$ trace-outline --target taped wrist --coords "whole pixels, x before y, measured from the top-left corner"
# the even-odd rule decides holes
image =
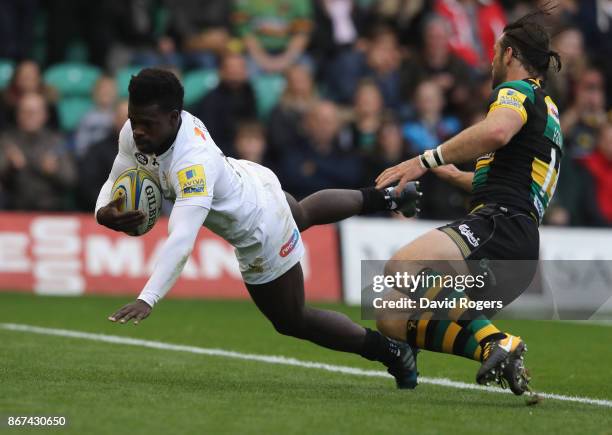
[[[442,156],[441,150],[441,146],[436,147],[438,148],[432,150],[428,150],[419,156],[419,160],[422,167],[426,169],[430,169],[438,167],[446,164]]]

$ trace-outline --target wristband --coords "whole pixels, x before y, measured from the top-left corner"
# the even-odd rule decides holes
[[[441,151],[441,145],[436,148],[436,149],[432,150],[428,150],[419,156],[419,160],[422,167],[426,169],[430,169],[445,165],[444,159],[443,159]]]
[[[446,165],[446,163],[444,160],[442,153],[442,145],[439,145],[434,151],[434,155],[439,164],[437,165],[440,166]]]

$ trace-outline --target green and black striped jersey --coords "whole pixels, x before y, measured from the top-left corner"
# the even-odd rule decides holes
[[[503,107],[514,110],[521,115],[524,125],[508,144],[494,152],[482,156],[477,160],[472,189],[472,208],[489,203],[496,203],[513,207],[526,211],[541,221],[555,190],[559,173],[560,161],[563,151],[563,142],[557,106],[545,92],[537,79],[528,79],[519,81],[506,82],[495,88],[490,101],[489,112]]]

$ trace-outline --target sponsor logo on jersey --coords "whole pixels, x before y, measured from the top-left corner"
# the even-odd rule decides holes
[[[467,240],[473,247],[478,247],[480,239],[474,235],[473,231],[470,229],[468,225],[464,224],[463,224],[458,227],[458,228],[460,232]]]
[[[202,140],[206,141],[206,137],[204,132],[199,128],[198,127],[194,127],[194,134],[202,138]]]
[[[291,238],[280,248],[279,255],[282,257],[287,257],[295,248],[296,247],[300,237],[298,229],[294,229],[294,233],[293,231]]]
[[[477,159],[478,160],[485,159],[489,159],[495,156],[495,152],[490,152],[485,154],[484,154]]]
[[[505,99],[517,101],[520,103],[523,103],[527,97],[526,95],[520,92],[513,89],[508,88],[504,88],[499,91],[498,95],[498,99]]]
[[[510,106],[518,108],[522,108],[522,104],[518,99],[512,98],[500,97],[498,101],[500,106]]]
[[[181,195],[182,198],[186,198],[200,196],[207,196],[208,194],[206,184],[206,179],[204,169],[202,165],[194,165],[178,171],[178,176]]]
[[[527,119],[527,113],[524,104],[527,96],[518,91],[513,89],[505,88],[499,91],[496,101],[490,106],[490,111],[494,110],[498,108],[509,108],[516,111],[520,114],[524,121],[528,120]]]
[[[148,163],[148,157],[144,154],[140,152],[137,152],[134,154],[136,159],[138,162],[139,163],[143,165],[147,165]]]
[[[546,105],[547,105],[548,113],[555,121],[558,124],[560,124],[559,112],[557,107],[553,101],[548,95],[545,99]]]

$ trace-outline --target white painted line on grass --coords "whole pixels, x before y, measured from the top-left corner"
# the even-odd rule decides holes
[[[118,336],[59,329],[41,327],[22,324],[0,323],[0,328],[7,330],[73,338],[77,338],[106,343],[137,346],[156,349],[230,358],[299,367],[324,370],[330,372],[369,377],[390,377],[385,371],[367,370],[358,368],[306,361],[280,356],[250,354],[213,348],[205,348],[193,346],[182,345]],[[436,385],[451,388],[469,390],[476,390],[497,393],[507,393],[511,391],[451,380],[444,378],[437,378],[419,377],[419,383]],[[592,398],[537,392],[542,398],[602,406],[612,408],[612,401]]]

